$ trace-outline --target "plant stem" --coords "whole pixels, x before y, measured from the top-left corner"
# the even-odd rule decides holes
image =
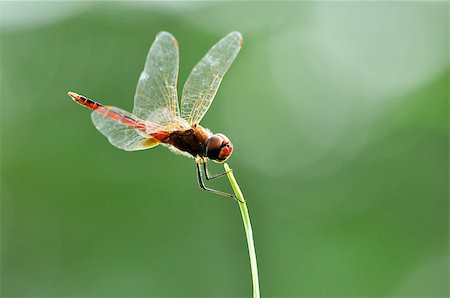
[[[252,230],[250,219],[245,199],[244,198],[239,186],[229,166],[225,162],[224,167],[227,174],[228,178],[235,193],[236,194],[242,217],[246,234],[250,260],[253,285],[253,298],[260,298],[259,283],[256,256]]]

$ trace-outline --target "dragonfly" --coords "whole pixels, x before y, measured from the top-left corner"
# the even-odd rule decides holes
[[[183,87],[180,105],[177,93],[177,86],[179,63],[179,49],[177,40],[169,32],[160,32],[156,37],[148,53],[144,68],[139,78],[134,99],[134,105],[132,113],[117,107],[107,106],[74,92],[67,93],[77,103],[93,111],[91,117],[96,128],[117,148],[128,151],[136,151],[155,147],[161,144],[175,152],[194,159],[196,163],[197,180],[201,189],[220,195],[236,199],[234,195],[218,190],[207,187],[204,180],[211,180],[224,176],[228,172],[212,175],[208,172],[207,161],[211,160],[218,163],[223,163],[229,158],[233,151],[233,146],[228,137],[221,133],[214,134],[208,129],[199,124],[211,105],[221,82],[225,74],[237,56],[243,44],[242,35],[238,32],[231,32],[214,45],[192,70]]]

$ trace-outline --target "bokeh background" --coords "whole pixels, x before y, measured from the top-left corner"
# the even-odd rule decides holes
[[[1,2],[1,296],[6,297],[245,297],[251,296],[250,270],[243,226],[236,203],[199,190],[193,161],[160,147],[140,152],[125,152],[115,148],[93,127],[88,111],[73,103],[65,93],[75,91],[101,102],[131,110],[134,90],[150,46],[159,30],[169,31],[177,37],[180,47],[180,90],[191,69],[214,43],[230,31],[239,30],[244,36],[244,47],[224,79],[215,100],[202,124],[213,131],[228,134],[236,149],[229,162],[248,201],[258,258],[262,296],[267,297],[448,297],[448,166],[448,99],[449,93],[448,2],[337,3],[205,2],[33,2]],[[209,185],[231,191],[227,179]],[[215,164],[214,173],[224,169]]]

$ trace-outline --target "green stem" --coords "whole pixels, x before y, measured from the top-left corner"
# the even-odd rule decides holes
[[[224,167],[232,187],[237,197],[244,225],[247,241],[249,253],[251,268],[252,277],[253,285],[253,298],[259,298],[260,296],[258,275],[257,264],[255,249],[251,224],[249,215],[245,200],[237,182],[229,166],[225,162]]]

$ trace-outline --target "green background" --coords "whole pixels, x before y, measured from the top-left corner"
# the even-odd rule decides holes
[[[201,191],[196,182],[194,162],[161,147],[139,152],[127,152],[114,148],[92,125],[89,112],[71,101],[66,91],[75,91],[100,102],[131,110],[135,87],[151,43],[158,32],[165,29],[177,37],[180,47],[179,93],[191,69],[215,42],[232,30],[241,31],[245,45],[221,85],[214,102],[202,124],[213,131],[226,133],[236,148],[229,162],[249,204],[258,259],[262,297],[448,297],[448,99],[449,93],[448,2],[341,3],[172,2],[168,3],[44,2],[1,2],[1,295],[15,297],[250,297],[251,293],[250,270],[244,232],[238,206],[233,201]],[[227,179],[209,185],[231,192]],[[224,168],[213,164],[212,171],[218,173]]]

